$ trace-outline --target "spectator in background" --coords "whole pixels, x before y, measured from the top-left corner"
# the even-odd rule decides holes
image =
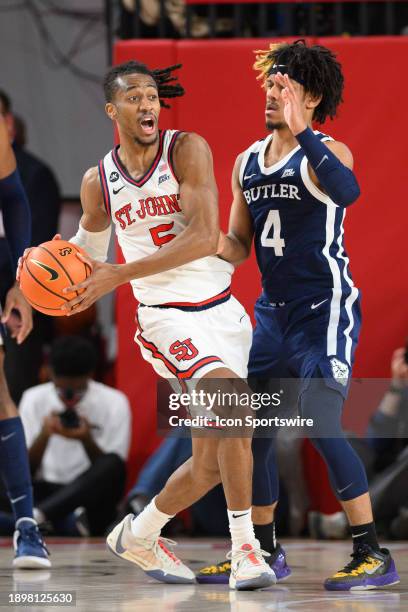
[[[0,90],[0,112],[5,118],[8,128],[16,159],[17,165],[30,205],[32,220],[32,245],[36,245],[51,239],[57,232],[61,203],[60,194],[58,184],[54,175],[47,165],[25,149],[26,139],[26,130],[24,122],[21,118],[16,119],[12,112],[12,105],[9,97],[4,91]],[[11,337],[6,338],[5,344],[6,350],[5,370],[12,398],[18,404],[24,390],[38,383],[44,344],[51,341],[53,334],[53,319],[35,311],[34,316],[34,328],[26,342],[19,346]],[[0,227],[0,300],[4,300],[5,290],[15,281],[11,276],[8,248],[4,235]]]
[[[394,351],[391,361],[391,384],[370,421],[365,439],[351,437],[350,442],[361,458],[367,472],[374,516],[378,525],[378,531],[389,538],[408,539],[408,347],[401,347]],[[346,538],[348,531],[347,521],[343,512],[337,512],[331,516],[315,512],[309,514],[309,526],[314,537],[339,539]]]
[[[408,539],[408,347],[402,347],[394,351],[391,362],[392,381],[376,412],[372,417],[368,431],[367,441],[373,453],[373,459],[372,463],[374,475],[370,483],[370,490],[373,506],[373,511],[379,522],[383,524],[387,536],[399,539]]]
[[[139,0],[140,38],[157,38],[161,36],[160,25],[160,14],[163,9],[163,21],[164,37],[178,39],[186,36],[186,4],[185,0],[147,0]],[[210,23],[207,15],[208,11],[206,6],[202,7],[199,5],[194,7],[191,16],[190,30],[192,38],[203,38],[210,36]],[[214,22],[214,35],[224,37],[233,35],[234,25],[232,17],[233,11],[232,6],[222,4],[217,7],[217,17]],[[135,38],[135,33],[134,25],[136,6],[136,0],[122,0],[120,31],[120,38]],[[246,34],[249,35],[248,21],[246,21]]]
[[[96,363],[96,353],[91,343],[84,338],[72,336],[66,336],[56,340],[50,353],[50,375],[52,381],[27,390],[22,397],[20,412],[24,427],[33,479],[35,513],[39,523],[50,522],[58,535],[86,535],[83,509],[85,508],[90,535],[103,535],[106,528],[115,517],[116,505],[124,493],[125,479],[125,463],[128,451],[131,424],[129,403],[125,395],[119,391],[91,379]],[[81,521],[77,520],[81,513]]]

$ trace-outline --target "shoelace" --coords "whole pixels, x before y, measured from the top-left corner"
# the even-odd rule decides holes
[[[166,547],[171,546],[177,546],[176,542],[170,539],[162,537],[159,537],[156,542],[154,548],[156,549],[155,552],[157,551],[157,547],[159,547],[171,560],[177,564],[179,564],[180,560],[176,557],[173,552]]]
[[[255,549],[245,550],[239,549],[241,550],[235,551],[233,552],[232,550],[228,551],[226,557],[228,560],[232,560],[233,555],[238,555],[241,557],[240,561],[244,558],[254,554],[256,558],[262,561],[262,557],[267,557],[271,556],[270,553],[261,549]]]
[[[22,529],[18,529],[19,537],[23,540],[32,544],[39,544],[46,551],[48,555],[50,554],[43,540],[40,532],[38,528],[34,525]]]
[[[369,558],[372,553],[371,549],[365,545],[361,545],[351,554],[352,560],[340,571],[346,573],[350,573],[354,570],[358,568],[362,563],[368,562]]]

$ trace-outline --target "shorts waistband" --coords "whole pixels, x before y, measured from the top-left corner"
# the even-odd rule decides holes
[[[197,303],[179,302],[174,302],[155,305],[147,305],[140,303],[140,307],[151,307],[164,309],[169,308],[174,308],[182,310],[182,311],[191,312],[206,310],[221,304],[229,300],[231,296],[231,289],[229,286],[227,289],[217,295]]]

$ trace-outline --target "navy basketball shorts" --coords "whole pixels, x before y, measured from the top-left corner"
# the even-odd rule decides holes
[[[360,299],[358,289],[354,288],[328,290],[324,293],[310,296],[305,296],[289,302],[270,302],[263,293],[258,299],[255,306],[256,326],[254,332],[248,367],[248,378],[254,380],[271,380],[281,378],[295,378],[300,380],[299,395],[307,388],[311,379],[315,377],[324,379],[328,386],[341,393],[345,400],[348,393],[355,351],[357,345],[361,323]]]

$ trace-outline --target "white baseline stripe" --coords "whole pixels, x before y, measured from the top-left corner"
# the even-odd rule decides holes
[[[337,355],[337,335],[340,316],[340,306],[342,294],[341,279],[340,271],[338,263],[334,257],[330,253],[330,247],[333,243],[336,211],[336,205],[327,205],[326,228],[326,243],[322,251],[328,261],[333,279],[333,283],[332,298],[330,308],[330,315],[327,333],[327,355]]]
[[[301,176],[304,184],[309,193],[322,203],[326,205],[326,241],[322,251],[328,262],[332,274],[333,282],[332,297],[330,307],[330,315],[327,333],[327,355],[337,355],[337,335],[340,316],[340,308],[342,293],[341,274],[337,259],[330,254],[330,248],[334,240],[334,234],[337,205],[332,201],[328,195],[323,193],[315,186],[310,177],[307,166],[308,162],[306,155],[302,160],[301,165]]]
[[[339,237],[337,242],[339,246],[338,255],[344,262],[343,276],[351,289],[350,295],[346,298],[345,307],[349,320],[349,324],[343,332],[346,338],[345,357],[346,362],[351,366],[351,358],[352,340],[350,334],[354,326],[354,319],[352,309],[354,303],[358,297],[359,293],[358,289],[355,287],[353,282],[349,275],[348,270],[349,258],[344,253],[343,241],[344,229],[343,223],[346,214],[346,210],[344,210],[341,222]]]

